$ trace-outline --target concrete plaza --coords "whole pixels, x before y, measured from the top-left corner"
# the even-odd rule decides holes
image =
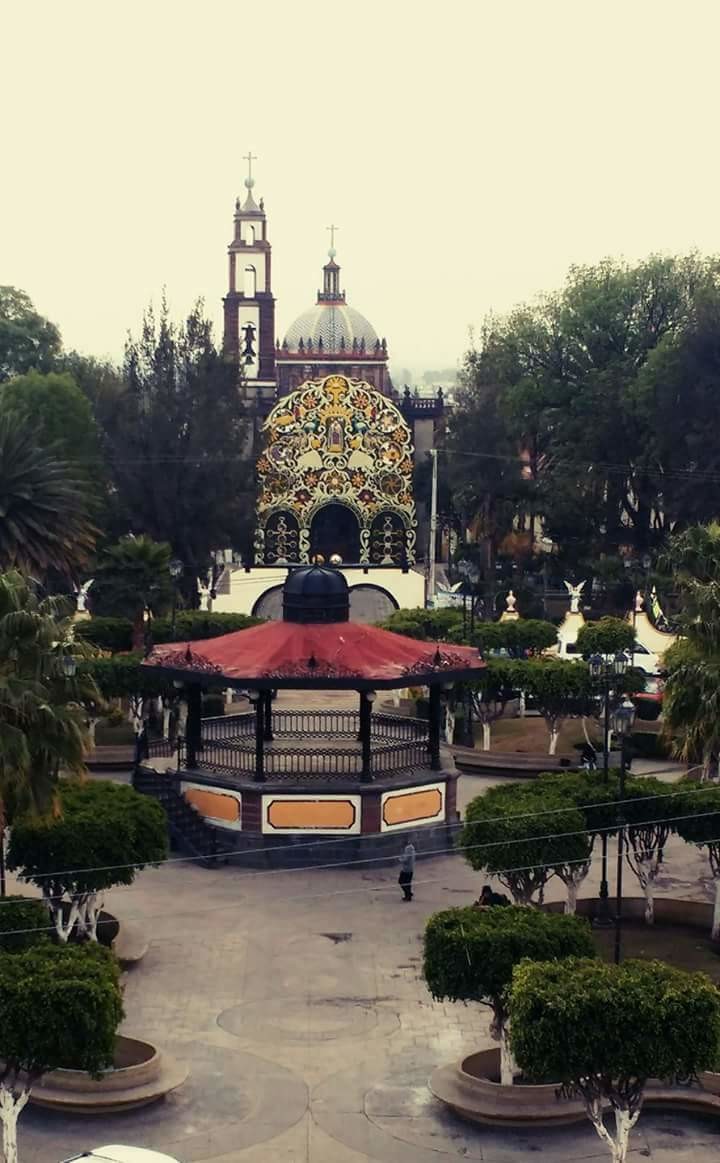
[[[457,854],[418,862],[415,901],[402,904],[394,869],[361,863],[353,868],[251,873],[227,866],[210,871],[182,858],[140,875],[133,886],[109,893],[108,905],[119,917],[143,925],[150,942],[147,957],[126,976],[126,1032],[154,1040],[190,1064],[190,1078],[180,1090],[152,1108],[103,1118],[68,1118],[28,1107],[20,1119],[20,1163],[53,1163],[98,1144],[117,1142],[154,1147],[188,1163],[204,1160],[250,1163],[448,1163],[457,1160],[515,1163],[531,1156],[566,1163],[608,1156],[589,1125],[535,1132],[473,1128],[449,1115],[430,1094],[426,1082],[433,1068],[490,1043],[487,1011],[481,1007],[433,1003],[421,978],[421,936],[426,918],[437,909],[472,902],[482,881]],[[720,1122],[647,1111],[633,1135],[631,1159],[701,1163],[718,1158]],[[705,861],[692,850],[673,841],[660,891],[702,900],[710,894]],[[482,789],[481,779],[461,778],[464,801]],[[583,894],[597,889],[596,875]]]

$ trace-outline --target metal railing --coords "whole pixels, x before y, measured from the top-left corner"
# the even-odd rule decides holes
[[[360,728],[360,717],[357,711],[309,711],[301,709],[281,708],[272,710],[272,729],[274,737],[314,738],[356,738]],[[371,737],[379,739],[415,740],[427,738],[428,725],[425,720],[379,713],[371,716]],[[202,719],[202,740],[240,740],[255,734],[255,715],[252,710],[238,714]]]
[[[275,749],[266,745],[263,757],[264,779],[285,782],[299,782],[308,779],[342,779],[358,782],[363,773],[361,748],[341,749],[326,747],[284,747]],[[193,770],[214,772],[246,779],[254,779],[256,772],[256,757],[254,743],[219,740],[204,742],[196,754]],[[372,747],[370,772],[375,778],[430,766],[430,756],[427,744],[421,741],[389,743]],[[178,757],[180,767],[185,766],[187,757],[185,742],[181,741]]]

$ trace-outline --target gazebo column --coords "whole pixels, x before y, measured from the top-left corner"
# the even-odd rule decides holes
[[[202,743],[202,689],[199,684],[189,684],[187,691],[187,705],[188,709],[186,727],[186,757],[188,766],[191,770],[196,768],[199,754]]]
[[[359,736],[361,744],[362,764],[361,781],[365,783],[373,782],[372,768],[371,745],[371,725],[372,705],[376,697],[374,691],[362,691],[360,695],[360,725]]]
[[[429,686],[429,739],[430,765],[433,770],[441,769],[440,754],[441,706],[441,693],[439,684]]]
[[[268,742],[273,740],[272,725],[272,710],[273,692],[270,690],[263,692],[264,714],[264,728],[263,733],[264,741]]]
[[[265,709],[265,697],[264,692],[254,690],[249,692],[249,697],[255,711],[255,763],[254,782],[265,782],[264,759]]]

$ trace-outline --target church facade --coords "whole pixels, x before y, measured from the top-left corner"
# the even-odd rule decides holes
[[[349,304],[341,282],[331,226],[331,244],[315,303],[288,326],[281,339],[276,330],[270,242],[263,200],[255,202],[253,177],[247,176],[245,201],[236,200],[233,238],[228,249],[228,291],[224,299],[224,351],[236,361],[253,423],[258,489],[253,565],[226,569],[214,607],[279,616],[279,589],[289,566],[325,560],[344,570],[351,592],[351,617],[374,619],[401,605],[424,605],[424,586],[413,485],[414,466],[433,446],[444,409],[442,392],[431,398],[396,392],[389,373],[387,343],[365,316]]]

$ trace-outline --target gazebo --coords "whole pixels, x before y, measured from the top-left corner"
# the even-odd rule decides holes
[[[159,670],[184,688],[188,709],[185,736],[179,747],[177,771],[163,773],[212,826],[235,832],[235,849],[261,851],[316,836],[381,837],[386,833],[446,824],[455,820],[456,767],[441,741],[443,692],[459,681],[476,678],[485,665],[475,648],[419,641],[372,626],[350,622],[348,585],[340,570],[311,565],[289,571],[283,592],[283,618],[210,640],[162,645],[152,651],[143,665]],[[273,705],[278,691],[357,691],[358,710],[288,709]],[[374,710],[378,691],[412,687],[428,687],[428,720]],[[252,709],[241,714],[202,719],[203,688],[238,688],[247,693]],[[447,845],[438,828],[432,848]]]

